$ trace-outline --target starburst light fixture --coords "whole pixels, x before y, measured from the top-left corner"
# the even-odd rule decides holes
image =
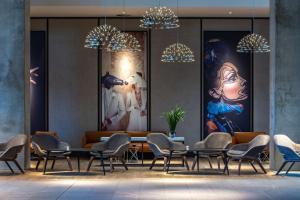
[[[163,29],[168,29],[177,28],[179,27],[179,23],[178,16],[170,9],[164,6],[158,6],[160,7],[149,8],[151,9],[147,10],[143,16],[143,19],[139,20],[141,21],[140,27],[143,28]]]
[[[244,37],[238,42],[237,49],[236,51],[242,53],[247,53],[251,52],[260,53],[270,52],[270,47],[266,39],[261,35],[254,33],[250,33],[252,34],[249,34]]]
[[[182,62],[184,63],[193,62],[195,61],[194,54],[190,48],[183,44],[177,42],[171,45],[166,48],[165,49],[162,54],[161,59],[162,62]]]
[[[130,51],[132,52],[141,51],[141,47],[138,40],[131,34],[124,32],[122,32],[118,34],[113,36],[107,47],[107,51],[111,52]]]
[[[97,49],[106,49],[113,36],[120,34],[120,33],[119,29],[115,27],[110,25],[105,24],[96,27],[91,30],[86,37],[84,47],[88,48]]]

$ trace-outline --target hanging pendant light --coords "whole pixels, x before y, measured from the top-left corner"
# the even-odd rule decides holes
[[[119,34],[115,34],[111,39],[108,45],[106,50],[110,52],[115,52],[128,51],[132,52],[141,51],[141,47],[138,40],[131,34],[124,32],[120,32]],[[126,7],[125,0],[123,0],[123,9],[122,13],[126,14]],[[123,31],[125,27],[125,19],[123,16]]]
[[[160,0],[159,1],[159,5],[157,8],[156,6],[147,10],[140,21],[141,22],[140,26],[141,28],[160,29],[168,29],[177,28],[179,27],[179,23],[178,16],[170,9],[164,6],[160,6]]]
[[[184,62],[182,63],[194,62],[195,60],[194,55],[191,49],[185,45],[180,43],[175,43],[165,48],[165,49],[162,54],[161,59],[162,62]]]
[[[270,52],[270,47],[266,39],[266,38],[259,34],[252,32],[252,33],[245,36],[239,41],[237,47],[236,46],[236,51],[240,53],[247,53],[251,52],[258,53],[263,53]],[[254,20],[255,1],[256,0],[253,0],[252,20]],[[253,28],[252,26],[252,30],[253,32]]]
[[[252,52],[259,53],[270,52],[270,47],[268,44],[267,40],[261,35],[254,33],[250,34],[249,34],[242,38],[238,43],[237,48],[237,52],[244,53]]]
[[[161,61],[164,62],[172,62],[185,63],[194,62],[195,60],[194,54],[192,50],[187,46],[184,44],[178,42],[179,38],[179,33],[177,28],[177,42],[173,44],[172,44],[164,49],[161,57]],[[178,0],[177,1],[177,16],[179,12],[178,5]]]
[[[97,49],[105,49],[109,43],[113,36],[117,35],[121,32],[116,27],[109,25],[107,25],[106,23],[103,25],[101,25],[94,28],[90,31],[86,37],[84,47],[88,48]]]
[[[138,40],[132,35],[128,33],[122,32],[113,37],[107,47],[107,51],[112,52],[130,51],[132,52],[141,51],[141,47]]]

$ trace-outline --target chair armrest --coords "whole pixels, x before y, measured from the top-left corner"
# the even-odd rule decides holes
[[[170,141],[170,148],[173,150],[181,150],[186,148],[185,145],[179,142],[176,142]]]
[[[193,146],[193,148],[197,149],[201,149],[205,148],[205,142],[203,141],[198,141],[200,142],[196,142]]]
[[[71,147],[70,146],[68,143],[60,141],[59,144],[58,149],[67,150]]]
[[[242,144],[238,144],[234,145],[229,149],[232,150],[247,151],[249,147],[249,144],[248,143],[244,143]]]
[[[0,151],[5,151],[6,149],[7,143],[0,143]]]
[[[98,151],[102,151],[106,150],[106,142],[100,142],[93,144],[91,148],[91,150]]]
[[[296,142],[294,145],[295,151],[299,153],[300,151],[300,144],[296,144]]]
[[[42,150],[38,144],[34,142],[30,143],[32,144],[32,147],[34,151],[34,153],[38,155],[38,156],[42,156],[46,155],[46,151]]]

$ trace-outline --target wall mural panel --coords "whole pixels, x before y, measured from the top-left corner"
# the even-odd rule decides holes
[[[251,102],[252,99],[251,94],[251,54],[236,53],[236,46],[239,40],[244,36],[250,32],[247,31],[204,31],[204,36],[203,83],[203,121],[204,137],[206,137],[209,133],[218,131],[232,133],[236,131],[251,131],[251,115],[252,117]]]
[[[46,76],[45,57],[46,47],[45,43],[46,35],[45,31],[31,31],[31,37],[30,44],[31,42],[30,51],[31,61],[30,72],[30,105],[31,109],[30,114],[31,125],[30,123],[31,133],[33,133],[36,131],[47,130],[47,121],[46,114],[47,116],[46,105],[46,97],[47,93],[46,86]]]
[[[100,85],[101,95],[100,108],[101,106],[101,116],[99,116],[101,130],[113,130],[144,131],[148,129],[148,83],[147,38],[147,32],[128,32],[137,38],[141,45],[141,52],[110,52],[102,51],[102,65]]]

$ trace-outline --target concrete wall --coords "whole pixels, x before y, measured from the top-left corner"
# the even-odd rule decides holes
[[[29,53],[29,25],[29,1],[25,0],[2,0],[0,3],[0,47],[1,51],[0,56],[0,92],[1,96],[0,105],[0,143],[5,142],[10,138],[18,134],[27,134],[29,130],[29,105],[28,107],[29,99]],[[25,154],[21,153],[20,156],[20,160],[23,160]],[[2,168],[3,162],[0,163],[0,168]],[[24,161],[20,163],[24,166]]]
[[[299,66],[300,60],[299,54],[300,50],[300,21],[299,17],[300,7],[300,1],[293,1],[292,5],[289,1],[275,0],[271,0],[271,17],[270,21],[271,29],[271,43],[272,47],[271,58],[271,80],[270,84],[271,92],[270,118],[271,120],[270,125],[271,135],[280,134],[286,134],[293,140],[298,143],[300,143],[300,139],[299,135],[300,125],[299,121],[300,111],[299,103],[300,101],[300,80],[299,78],[300,70]],[[272,150],[271,165],[273,168],[277,168],[281,163],[281,155],[272,153],[277,150],[272,145],[271,152]],[[300,167],[298,164],[298,170]]]
[[[96,51],[82,48],[85,35],[96,23],[95,19],[49,19],[49,126],[50,129],[58,131],[62,137],[73,145],[77,146],[81,143],[79,141],[85,130],[97,130],[97,115],[98,106],[97,101],[97,64]],[[160,61],[161,57],[161,53],[166,46],[176,42],[176,30],[156,30],[151,32],[151,104],[151,130],[167,130],[168,126],[164,119],[161,118],[161,113],[168,110],[175,105],[181,105],[188,112],[185,121],[178,125],[177,135],[186,136],[186,143],[190,145],[199,140],[201,136],[201,76],[200,71],[201,24],[200,19],[180,19],[181,27],[179,30],[179,41],[185,43],[194,51],[196,59],[196,63],[186,64],[167,64]],[[269,102],[268,83],[268,54],[263,55],[255,55],[254,60],[254,130],[259,130],[268,131],[268,106]],[[203,22],[203,30],[251,30],[251,20],[231,19],[205,19]],[[126,30],[143,30],[138,27],[139,23],[139,19],[132,19],[126,20],[124,24],[122,19],[108,19],[107,23],[117,26]],[[264,33],[267,37],[268,29],[268,20],[256,20],[254,26],[257,32]],[[32,20],[35,25],[31,27],[37,28],[42,27],[41,22],[36,19]],[[83,93],[88,97],[83,97]]]

